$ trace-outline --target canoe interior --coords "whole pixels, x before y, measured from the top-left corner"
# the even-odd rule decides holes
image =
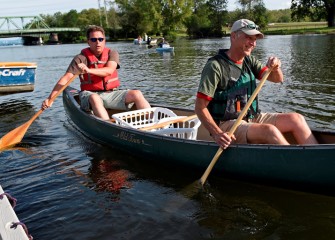
[[[322,130],[312,129],[314,135],[320,144],[335,144],[335,131],[328,131]],[[159,107],[165,107],[171,110],[179,116],[189,116],[195,114],[193,110],[187,110],[170,106],[159,106]],[[197,139],[198,140],[208,141],[213,142],[213,140],[206,129],[201,125],[198,130]],[[295,146],[296,142],[292,134],[285,134],[285,138],[289,141],[288,142]],[[117,110],[113,109],[107,109],[108,112],[110,116],[114,114],[124,112],[124,111]],[[76,101],[79,102],[79,97],[75,96]],[[159,105],[152,104],[152,107],[158,107],[158,106]],[[135,109],[130,109],[133,110],[137,110]]]

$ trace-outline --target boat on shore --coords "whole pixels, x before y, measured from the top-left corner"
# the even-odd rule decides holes
[[[26,226],[20,222],[13,208],[15,207],[16,199],[12,198],[10,195],[6,194],[0,184],[0,214],[1,212],[0,219],[0,240],[29,240],[33,238],[26,231]],[[13,202],[12,204],[10,201],[11,199]]]
[[[34,90],[34,86],[36,77],[36,70],[37,66],[36,63],[24,62],[0,62],[0,95],[24,92],[30,92]]]
[[[134,111],[122,112],[108,109],[110,115],[115,117],[110,121],[104,121],[80,109],[78,102],[79,90],[69,87],[63,93],[64,107],[69,118],[76,128],[87,137],[99,143],[129,151],[133,154],[149,155],[154,159],[163,163],[184,166],[190,171],[191,168],[205,171],[218,149],[217,145],[212,139],[204,127],[195,123],[191,126],[178,128],[175,123],[161,128],[148,131],[148,126],[142,126],[147,123],[142,117],[154,115],[144,111]],[[233,144],[221,154],[211,174],[219,176],[249,181],[259,182],[264,184],[277,185],[289,188],[298,188],[304,190],[335,192],[335,131],[322,131],[312,130],[320,145],[295,145],[293,136],[285,136],[293,144],[288,146],[264,144]],[[167,119],[181,118],[194,115],[192,110],[171,107],[153,106],[157,108],[167,109],[173,113],[161,113],[161,119],[154,125]]]

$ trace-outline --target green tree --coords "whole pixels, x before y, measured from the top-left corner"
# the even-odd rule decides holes
[[[309,16],[312,20],[319,21],[323,19],[327,19],[328,27],[334,27],[335,25],[334,19],[335,17],[335,0],[292,0],[291,7],[292,14],[292,18],[295,19],[299,20],[305,18],[303,17]]]
[[[254,5],[252,13],[252,18],[258,26],[262,29],[266,29],[269,22],[269,17],[267,11],[263,2],[262,1],[256,5]]]
[[[282,9],[278,10],[270,10],[268,11],[269,17],[269,22],[276,23],[286,23],[291,22],[291,10],[289,9]]]
[[[238,3],[241,5],[242,9],[234,12],[234,20],[240,19],[241,18],[245,18],[249,19],[253,21],[263,29],[265,29],[269,21],[269,16],[265,7],[263,0],[238,0]]]
[[[120,25],[122,26],[124,33],[133,37],[137,37],[137,35],[142,35],[145,33],[155,33],[159,32],[163,23],[163,18],[161,15],[162,5],[160,1],[154,0],[116,0],[115,2],[118,6],[120,17]]]
[[[243,13],[244,12],[252,12],[253,7],[260,4],[263,4],[263,1],[261,0],[238,0],[237,2],[241,5]]]
[[[222,37],[223,35],[222,27],[225,26],[226,22],[225,20],[227,16],[228,11],[227,10],[227,0],[209,0],[208,3],[209,8],[210,12],[211,12],[209,16],[210,18],[212,29],[214,34],[213,35],[218,37]]]
[[[92,25],[101,25],[99,11],[100,10],[96,9],[90,8],[92,9],[85,9],[81,11],[78,17],[78,23],[77,27],[79,27],[83,30],[86,30],[87,26]],[[105,26],[104,26],[104,22],[102,27],[107,27]]]
[[[211,23],[209,15],[210,13],[209,7],[206,3],[205,5],[205,0],[196,0],[195,3],[194,11],[192,15],[185,19],[184,24],[185,25],[187,29],[187,33],[189,36],[198,37],[202,38],[211,36],[210,35],[211,29]]]
[[[183,25],[186,19],[190,16],[191,16],[193,8],[194,8],[194,1],[192,0],[161,0],[162,6],[162,13],[164,24],[162,27],[162,30],[164,35],[168,35],[183,27],[185,25]]]

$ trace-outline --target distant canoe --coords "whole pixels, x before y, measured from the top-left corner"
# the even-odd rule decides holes
[[[36,75],[36,70],[37,66],[36,63],[24,62],[0,62],[0,95],[16,93],[25,92],[30,92],[34,90],[34,87]]]
[[[151,45],[156,45],[157,43],[157,39],[153,39],[145,41],[146,40],[142,40],[134,39],[134,44],[137,45],[148,45],[146,44]]]
[[[142,40],[134,39],[134,43],[135,45],[139,45],[148,44],[148,41]]]

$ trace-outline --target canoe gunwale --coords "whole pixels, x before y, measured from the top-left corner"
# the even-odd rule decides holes
[[[218,146],[214,141],[200,140],[183,139],[167,136],[159,135],[152,132],[144,131],[132,128],[121,126],[101,119],[80,109],[80,107],[74,98],[70,98],[72,103],[82,114],[87,116],[93,120],[93,121],[97,121],[104,125],[108,126],[112,126],[119,130],[124,130],[128,132],[136,134],[140,134],[144,136],[148,136],[156,138],[162,140],[166,140],[176,142],[193,144],[209,146]],[[265,144],[231,144],[229,148],[257,149],[267,149],[271,150],[274,149],[278,150],[283,149],[281,150],[294,149],[302,150],[315,149],[327,149],[330,147],[335,147],[335,143],[333,144],[322,144],[300,145],[287,145]],[[192,110],[173,107],[174,106],[160,106],[161,107],[165,107],[171,109],[175,109],[183,111],[190,111],[193,115],[194,113]],[[68,87],[64,92],[69,95],[70,89],[78,91],[76,88]],[[313,129],[312,131],[315,131],[321,133],[330,133],[324,130],[317,130]],[[330,134],[335,136],[335,132],[331,132]],[[70,94],[70,95],[74,96],[74,94]]]
[[[36,63],[28,62],[0,62],[0,68],[37,68],[37,64]]]
[[[243,144],[233,144],[222,153],[212,171],[213,175],[218,176],[238,179],[272,185],[284,186],[286,188],[300,188],[317,189],[323,189],[335,192],[335,161],[334,157],[335,153],[335,144],[310,145],[285,145]],[[63,94],[64,107],[71,123],[84,135],[98,143],[122,150],[128,150],[126,154],[148,156],[152,156],[154,160],[165,164],[176,164],[191,169],[204,171],[217,151],[218,147],[215,141],[182,139],[160,135],[135,129],[127,128],[100,119],[90,114],[85,113],[80,107],[74,97],[78,91],[73,92],[72,88],[67,88]],[[177,107],[170,108],[180,115],[187,113],[191,115],[195,113],[190,110],[186,110],[182,113]],[[335,141],[335,134],[331,132],[331,141]]]

